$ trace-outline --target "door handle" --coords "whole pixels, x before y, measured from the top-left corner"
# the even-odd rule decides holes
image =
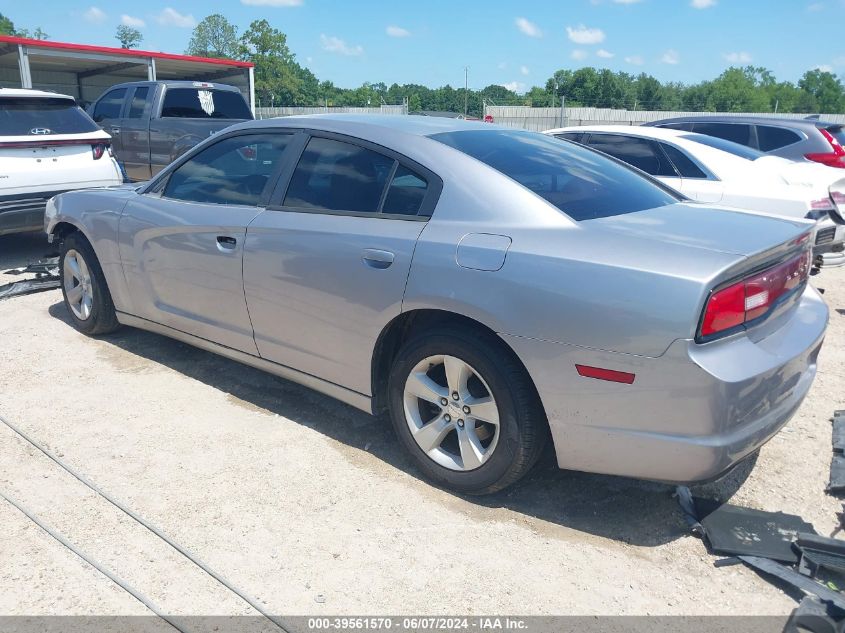
[[[365,264],[373,268],[380,269],[386,269],[392,264],[395,258],[394,253],[385,250],[373,249],[364,249],[362,256],[362,259]]]
[[[236,238],[229,236],[217,236],[217,244],[218,250],[225,252],[234,250],[237,244]]]

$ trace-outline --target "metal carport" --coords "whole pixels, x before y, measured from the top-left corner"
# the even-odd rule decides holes
[[[106,88],[121,82],[143,80],[183,80],[220,82],[238,86],[255,111],[253,63],[217,58],[206,58],[156,52],[40,40],[0,35],[0,87],[36,88],[74,96],[81,103],[86,105],[96,99]]]

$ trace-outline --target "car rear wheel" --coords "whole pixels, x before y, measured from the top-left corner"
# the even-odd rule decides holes
[[[92,335],[110,333],[119,327],[113,303],[101,268],[92,247],[85,237],[79,233],[70,233],[62,242],[60,258],[60,272],[64,302],[74,326],[80,331]]]
[[[390,414],[399,439],[423,472],[438,484],[467,494],[489,494],[505,488],[527,473],[539,457],[547,437],[547,424],[535,390],[523,367],[496,337],[464,328],[449,328],[426,333],[407,342],[400,350],[394,362],[389,385]]]

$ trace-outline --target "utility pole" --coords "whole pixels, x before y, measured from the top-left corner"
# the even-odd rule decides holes
[[[774,113],[777,114],[778,110],[779,103],[779,99],[776,99],[776,105],[775,103]]]
[[[469,67],[465,65],[464,71],[465,69],[465,101],[464,114],[464,118],[466,118],[468,113],[468,71]]]

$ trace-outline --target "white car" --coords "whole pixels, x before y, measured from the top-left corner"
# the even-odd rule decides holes
[[[544,133],[582,144],[610,155],[640,169],[696,201],[719,204],[768,214],[817,220],[816,253],[824,256],[824,262],[829,265],[845,259],[841,251],[845,236],[845,227],[837,225],[828,217],[832,204],[828,187],[842,178],[842,171],[821,165],[797,163],[718,138],[679,130],[634,126],[585,126],[553,129]]]
[[[45,207],[48,199],[61,192],[78,189],[121,185],[123,180],[121,171],[111,152],[111,139],[76,103],[73,97],[43,91],[0,88],[0,235],[43,229]]]

